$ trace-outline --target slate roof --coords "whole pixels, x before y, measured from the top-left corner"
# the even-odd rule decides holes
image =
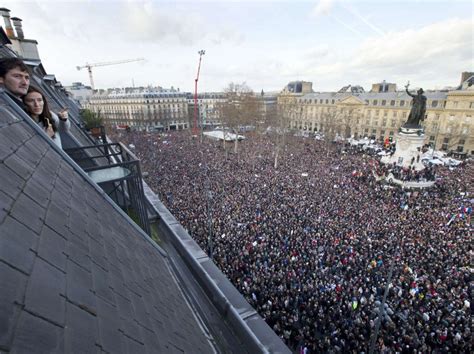
[[[135,225],[74,165],[70,159],[51,142],[29,118],[13,109],[4,93],[0,92],[0,351],[24,353],[209,353],[215,351],[180,289],[171,271],[166,254]]]

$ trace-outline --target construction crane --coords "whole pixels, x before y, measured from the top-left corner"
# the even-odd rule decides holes
[[[198,107],[197,90],[199,77],[201,64],[202,57],[205,53],[205,50],[201,50],[198,52],[199,56],[199,61],[197,73],[195,81],[194,103],[194,120],[193,131],[193,135],[197,135],[198,126],[197,115],[198,111]],[[201,122],[201,129],[203,128],[202,126],[203,122]]]
[[[89,75],[91,88],[94,90],[94,82],[93,78],[92,69],[93,67],[106,66],[112,65],[121,64],[132,62],[146,60],[143,58],[139,58],[135,59],[129,59],[117,61],[104,62],[94,63],[91,64],[87,63],[83,66],[76,66],[77,70],[81,70],[82,69],[87,68]]]

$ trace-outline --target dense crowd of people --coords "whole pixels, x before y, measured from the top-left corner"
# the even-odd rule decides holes
[[[272,328],[293,349],[307,352],[368,352],[378,321],[381,325],[375,348],[377,352],[472,352],[470,316],[470,261],[472,256],[470,216],[473,199],[474,169],[470,163],[451,171],[442,167],[437,171],[437,184],[429,190],[409,191],[377,183],[372,175],[373,158],[360,153],[341,153],[339,146],[300,137],[287,137],[275,168],[276,143],[268,136],[255,134],[240,142],[236,154],[231,143],[224,149],[222,142],[192,139],[189,132],[175,132],[164,136],[154,133],[129,132],[118,139],[134,146],[134,151],[141,160],[143,170],[148,172],[147,182],[204,250],[209,251],[209,220],[212,220],[212,259]]]

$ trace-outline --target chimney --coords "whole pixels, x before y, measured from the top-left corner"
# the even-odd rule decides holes
[[[24,39],[24,35],[21,22],[23,21],[20,18],[16,17],[12,17],[11,20],[12,21],[15,28],[17,38],[20,39]]]
[[[461,75],[461,85],[468,79],[473,75],[474,75],[474,72],[462,72]]]
[[[10,18],[10,10],[6,8],[0,8],[0,14],[3,16],[5,24],[5,31],[8,37],[10,38],[14,38],[15,36]]]

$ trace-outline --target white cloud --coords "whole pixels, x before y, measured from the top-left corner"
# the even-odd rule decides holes
[[[401,73],[421,73],[425,70],[429,70],[433,67],[452,67],[456,70],[461,70],[458,66],[463,61],[472,58],[472,20],[451,19],[441,22],[435,23],[417,30],[412,29],[399,32],[392,32],[380,37],[370,38],[363,42],[356,52],[349,66],[353,70],[396,72]]]
[[[335,90],[349,83],[362,85],[367,89],[371,83],[385,79],[400,85],[409,80],[416,86],[427,88],[457,83],[460,72],[472,70],[473,46],[472,19],[452,19],[433,23],[434,18],[446,18],[445,13],[423,14],[419,21],[430,25],[414,27],[420,14],[409,11],[410,2],[404,3],[406,15],[395,17],[386,11],[384,5],[358,6],[356,14],[349,12],[344,1],[339,2],[324,0],[317,3],[281,2],[270,11],[258,1],[257,5],[245,0],[241,6],[204,2],[196,7],[196,2],[144,0],[113,1],[99,0],[75,1],[25,0],[4,0],[2,5],[12,9],[12,15],[22,18],[26,37],[38,40],[39,48],[46,70],[67,84],[73,81],[88,81],[86,71],[76,71],[75,66],[91,62],[111,61],[145,56],[147,63],[135,63],[97,68],[93,75],[98,87],[130,85],[133,77],[136,84],[156,84],[166,87],[173,86],[192,91],[197,67],[199,49],[206,49],[201,74],[200,89],[221,90],[229,81],[240,82],[245,81],[256,90],[280,89],[289,81],[298,79],[313,81],[315,90]],[[382,22],[385,33],[377,31]],[[315,21],[308,18],[310,13],[319,20]],[[465,16],[457,11],[451,16]],[[392,28],[407,28],[400,32]]]
[[[409,80],[415,85],[427,88],[433,88],[441,82],[451,82],[452,86],[458,82],[452,82],[452,78],[458,76],[463,71],[472,70],[473,46],[472,21],[455,18],[435,23],[416,30],[412,29],[396,32],[390,32],[381,36],[367,38],[352,50],[336,50],[330,46],[324,51],[325,46],[316,47],[311,51],[296,53],[286,58],[276,74],[281,78],[286,76],[314,81],[314,90],[327,89],[337,89],[347,84],[360,84],[367,88],[373,83],[383,80],[394,82],[400,85]]]
[[[335,0],[319,0],[319,1],[314,7],[311,11],[310,15],[314,18],[317,18],[321,16],[329,15],[334,4]]]

